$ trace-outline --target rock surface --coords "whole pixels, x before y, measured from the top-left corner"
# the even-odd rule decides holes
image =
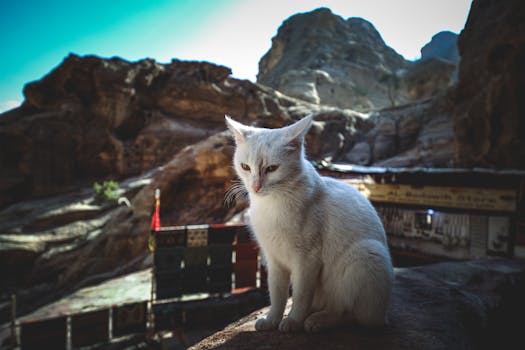
[[[522,64],[525,60],[525,34],[523,25],[524,3],[516,0],[504,4],[486,0],[474,1],[465,26],[458,39],[458,45],[461,58],[459,69],[459,80],[457,85],[445,91],[429,91],[425,84],[416,84],[412,94],[423,96],[436,95],[429,100],[393,109],[408,117],[402,117],[406,130],[395,137],[385,135],[376,140],[374,134],[386,121],[377,123],[368,136],[355,141],[359,147],[346,153],[345,159],[367,165],[406,166],[429,159],[427,166],[476,167],[525,169],[525,130],[522,116],[525,109],[525,72]],[[397,147],[394,156],[388,154],[391,146],[397,145],[396,140],[410,141],[415,139],[397,136],[410,135],[414,129],[421,130],[414,144],[404,152]],[[378,112],[377,122],[390,114],[389,109]],[[452,69],[447,62],[435,61],[442,65],[442,69]],[[379,154],[373,156],[375,143],[379,146]],[[439,141],[426,153],[430,142]],[[417,122],[422,115],[427,116],[423,123]],[[387,154],[390,158],[380,159],[382,154]],[[428,64],[426,60],[414,64]],[[410,113],[418,109],[425,112]]]
[[[424,45],[421,49],[421,59],[424,60],[432,58],[440,58],[448,61],[454,64],[459,64],[460,59],[459,52],[457,46],[458,34],[448,31],[441,31],[432,37],[431,41]]]
[[[16,293],[20,305],[17,311],[22,314],[56,298],[78,287],[140,268],[146,259],[145,250],[130,260],[122,260],[119,264],[109,266],[103,271],[94,270],[92,274],[79,275],[73,280],[65,279],[69,270],[77,260],[81,252],[88,249],[106,234],[105,226],[119,209],[117,202],[100,202],[96,200],[92,189],[85,189],[70,193],[42,199],[23,201],[13,205],[0,212],[0,277],[2,284],[0,300],[6,299],[8,293]],[[131,198],[143,187],[150,182],[159,169],[155,169],[143,175],[121,182],[118,195]],[[94,253],[85,262],[89,264],[100,264],[108,261]],[[7,313],[0,312],[0,322],[6,321]]]
[[[187,65],[186,69],[169,69],[151,60],[144,60],[132,63],[116,58],[105,60],[94,56],[80,57],[71,54],[55,69],[41,80],[27,84],[24,90],[25,100],[21,107],[6,113],[0,119],[0,159],[3,165],[0,175],[1,191],[0,206],[25,198],[66,192],[101,178],[120,179],[136,175],[169,161],[175,153],[187,145],[198,141],[223,128],[211,120],[205,125],[196,125],[184,115],[186,111],[181,108],[166,112],[159,106],[169,104],[169,95],[177,93],[168,89],[168,85],[180,82],[189,83],[192,76],[195,91],[203,81],[209,82],[207,88],[215,81],[229,74],[228,68],[211,65]],[[173,115],[181,116],[179,120],[169,119]],[[177,66],[178,62],[173,61],[170,66]],[[203,118],[208,116],[203,110]]]
[[[428,58],[413,62],[409,68],[398,73],[399,85],[399,89],[396,96],[403,96],[406,101],[419,101],[428,99],[433,97],[439,95],[453,85],[454,81],[454,75],[457,69],[456,65],[446,60],[439,58]]]
[[[362,111],[390,106],[387,77],[395,75],[397,70],[408,67],[408,62],[384,43],[380,35],[371,23],[361,18],[350,18],[346,20],[334,14],[327,8],[321,8],[311,12],[294,15],[285,21],[279,29],[277,34],[272,40],[272,47],[259,62],[258,82],[270,86],[291,96],[297,97],[313,103],[319,103]]]
[[[448,111],[449,105],[446,97],[441,97],[414,104],[384,110],[370,115],[370,120],[374,126],[366,133],[355,137],[355,145],[346,152],[344,160],[353,163],[361,165],[374,165],[388,167],[410,167],[417,163],[425,167],[451,167],[455,165],[452,161],[454,154],[453,124]]]
[[[281,25],[276,36],[272,40],[272,47],[260,61],[257,81],[274,88],[286,94],[306,101],[362,111],[376,110],[428,98],[448,88],[452,82],[453,64],[434,59],[431,63],[422,63],[412,64],[385,44],[380,35],[372,24],[361,18],[350,18],[345,20],[334,14],[328,8],[321,8],[313,11],[292,16]]]
[[[55,69],[41,80],[28,84],[24,91],[26,99],[21,107],[2,114],[0,118],[0,208],[19,200],[67,192],[91,184],[95,180],[110,178],[118,180],[139,174],[170,161],[174,155],[185,147],[200,141],[225,129],[223,115],[228,114],[237,119],[267,127],[279,127],[309,113],[328,114],[339,123],[348,124],[347,130],[341,131],[347,139],[366,122],[360,113],[311,104],[285,96],[266,87],[243,80],[229,79],[230,69],[203,62],[185,62],[174,60],[169,64],[162,65],[148,59],[136,62],[128,62],[117,58],[105,59],[93,56],[82,57],[70,55]]]
[[[287,334],[276,331],[256,332],[254,328],[255,320],[267,312],[268,308],[260,310],[193,346],[192,350],[217,349],[267,349],[271,348],[288,349],[421,349],[468,349],[519,348],[523,345],[520,329],[525,309],[525,303],[522,296],[525,291],[525,263],[496,259],[485,259],[465,262],[444,263],[412,268],[396,269],[396,276],[391,305],[388,311],[388,323],[383,329],[369,330],[349,325],[318,334],[304,333]]]
[[[523,168],[525,164],[525,125],[524,121],[525,107],[525,35],[525,2],[518,0],[500,2],[488,0],[478,0],[473,2],[465,27],[460,36],[458,42],[461,59],[457,92],[454,102],[455,106],[453,113],[454,117],[457,162],[469,166],[478,166],[502,168]]]

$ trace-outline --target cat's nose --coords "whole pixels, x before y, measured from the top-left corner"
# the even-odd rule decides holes
[[[262,187],[260,183],[256,182],[252,184],[252,188],[257,194],[260,191],[261,187]]]

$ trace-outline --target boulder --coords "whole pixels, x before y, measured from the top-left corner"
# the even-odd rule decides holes
[[[518,348],[522,340],[520,329],[525,309],[525,303],[522,296],[525,291],[525,264],[521,262],[492,258],[462,262],[452,262],[409,268],[395,269],[395,283],[390,307],[387,314],[388,325],[379,329],[365,329],[351,325],[345,325],[338,328],[320,333],[282,333],[277,331],[257,332],[254,328],[255,320],[268,312],[268,308],[261,309],[207,338],[190,348],[194,350],[217,349],[266,349],[270,348],[289,349],[420,349],[424,350],[443,349],[471,349]],[[286,313],[291,305],[290,301]]]

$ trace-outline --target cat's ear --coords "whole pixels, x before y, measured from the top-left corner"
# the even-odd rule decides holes
[[[236,144],[240,144],[245,142],[248,135],[250,131],[250,127],[244,125],[230,118],[229,116],[225,115],[226,124],[230,130],[232,132],[235,139]]]
[[[303,144],[306,135],[308,131],[311,126],[313,118],[311,114],[293,124],[285,128],[286,131],[287,145],[290,149],[296,149]]]

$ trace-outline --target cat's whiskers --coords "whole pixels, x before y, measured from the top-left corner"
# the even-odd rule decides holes
[[[226,191],[225,195],[224,204],[228,207],[229,207],[233,206],[238,199],[242,199],[246,197],[248,193],[247,192],[241,180],[233,180],[233,185]]]

